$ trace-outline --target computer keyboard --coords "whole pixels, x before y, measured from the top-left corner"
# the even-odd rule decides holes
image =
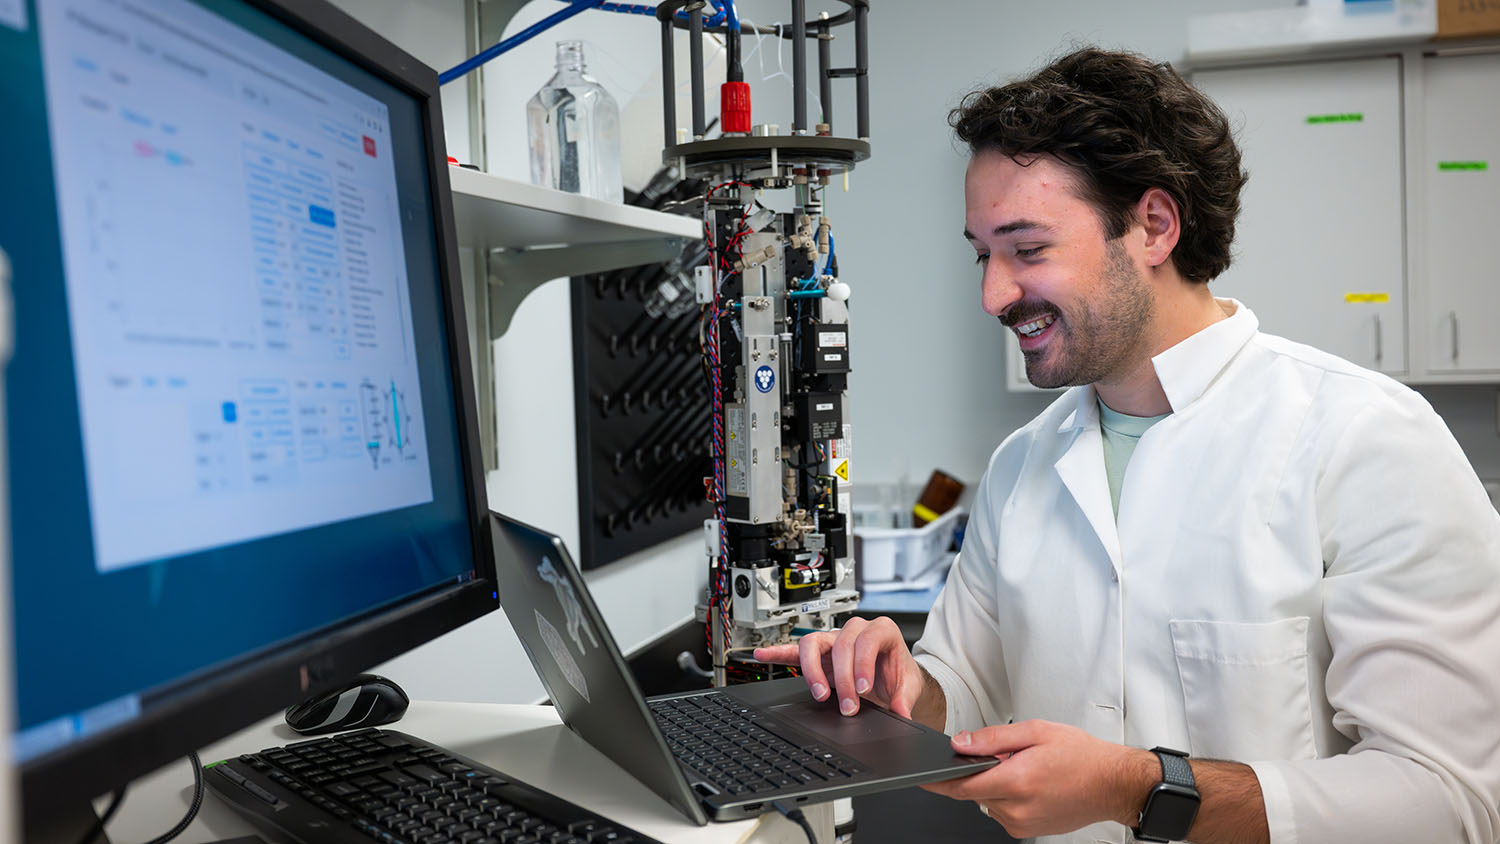
[[[487,767],[401,732],[367,729],[263,750],[208,766],[205,774],[210,787],[253,821],[300,842],[340,844],[446,844],[596,844],[660,844],[654,839],[609,821],[560,798]]]
[[[722,693],[716,693],[652,700],[648,704],[674,756],[705,781],[730,795],[750,794],[825,781],[838,781],[867,772],[862,764],[817,745],[803,744],[772,732],[776,726],[769,724],[763,714]]]

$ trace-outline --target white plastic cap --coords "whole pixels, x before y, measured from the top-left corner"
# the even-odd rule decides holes
[[[827,288],[826,294],[829,299],[840,302],[847,301],[850,295],[850,288],[848,284],[841,281],[836,281]]]

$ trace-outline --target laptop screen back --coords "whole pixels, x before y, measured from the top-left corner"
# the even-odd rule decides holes
[[[708,820],[699,801],[671,756],[618,647],[564,546],[556,537],[500,515],[492,514],[497,530],[496,562],[501,604],[560,715],[571,729],[697,823]]]

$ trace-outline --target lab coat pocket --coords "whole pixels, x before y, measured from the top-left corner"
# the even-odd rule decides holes
[[[1316,756],[1309,685],[1307,638],[1309,619],[1304,616],[1263,623],[1241,623],[1182,620],[1169,621],[1177,666],[1180,672],[1191,755],[1240,761],[1309,759]]]

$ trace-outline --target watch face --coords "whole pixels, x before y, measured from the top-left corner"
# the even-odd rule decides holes
[[[1153,837],[1171,841],[1182,840],[1186,838],[1198,811],[1200,800],[1196,791],[1167,783],[1161,783],[1151,794],[1141,820],[1141,830]]]

